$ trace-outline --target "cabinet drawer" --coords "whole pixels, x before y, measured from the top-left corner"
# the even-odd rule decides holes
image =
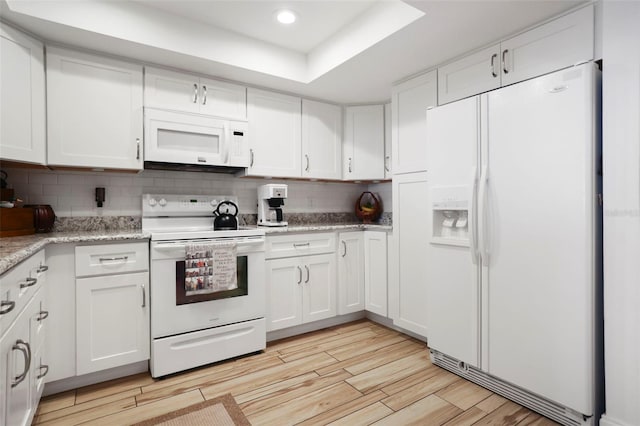
[[[9,327],[12,322],[23,309],[31,298],[42,285],[46,276],[44,262],[45,261],[44,250],[42,250],[4,274],[0,278],[0,300],[2,303],[0,309],[0,335],[2,335]]]
[[[306,234],[279,236],[269,236],[266,240],[266,258],[268,259],[319,254],[335,252],[336,238],[334,233],[313,233],[311,234]]]
[[[75,247],[76,269],[76,277],[145,271],[148,271],[148,242],[125,243],[102,245],[81,246]]]

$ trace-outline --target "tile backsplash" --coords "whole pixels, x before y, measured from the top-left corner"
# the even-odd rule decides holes
[[[79,171],[54,171],[16,168],[7,168],[9,188],[14,188],[16,196],[31,204],[50,204],[58,217],[105,216],[141,216],[141,194],[149,193],[233,195],[238,197],[241,214],[257,214],[257,186],[268,183],[286,183],[289,188],[289,196],[285,203],[285,212],[295,213],[342,212],[353,212],[355,201],[362,191],[369,190],[380,194],[386,211],[391,212],[391,183],[371,184],[312,182],[254,178],[238,178],[231,175],[212,173],[145,170],[138,174]],[[101,209],[95,205],[95,187],[106,187],[106,201]]]

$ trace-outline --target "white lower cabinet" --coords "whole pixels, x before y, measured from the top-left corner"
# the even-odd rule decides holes
[[[148,299],[147,292],[149,277],[148,272],[131,274],[76,279],[76,304],[77,374],[80,375],[149,359],[149,349],[150,345]]]
[[[364,231],[363,235],[364,245],[364,308],[368,311],[387,317],[387,233],[379,231]]]
[[[81,375],[150,359],[150,337],[148,251],[148,242],[132,242],[125,243],[79,246],[75,248],[76,278],[75,282],[76,322],[76,375]]]
[[[356,232],[339,233],[338,260],[338,314],[341,315],[361,311],[365,309],[365,281],[364,274],[365,270],[364,235],[360,230]]]
[[[334,254],[323,254],[280,259],[274,259],[266,261],[268,306],[267,311],[267,331],[272,331],[323,319],[330,318],[336,315],[336,292],[335,288],[336,272],[336,262]]]
[[[31,300],[2,337],[0,341],[0,391],[0,424],[16,426],[30,425],[43,389],[44,379],[48,369],[45,360],[44,343],[47,312],[43,310],[43,291],[39,289]]]

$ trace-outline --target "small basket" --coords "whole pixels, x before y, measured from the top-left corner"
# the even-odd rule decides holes
[[[379,218],[382,213],[382,204],[379,198],[375,196],[372,192],[366,191],[360,195],[355,204],[355,213],[357,217],[363,221],[363,223],[371,223],[375,221]],[[372,207],[367,207],[363,205],[363,200],[365,197],[367,195],[366,203]]]

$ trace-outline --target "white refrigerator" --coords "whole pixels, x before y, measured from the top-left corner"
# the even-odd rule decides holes
[[[601,322],[601,273],[599,183],[599,72],[593,63],[587,63],[427,111],[428,198],[427,299],[427,336],[433,362],[565,424],[592,424],[599,408]]]

